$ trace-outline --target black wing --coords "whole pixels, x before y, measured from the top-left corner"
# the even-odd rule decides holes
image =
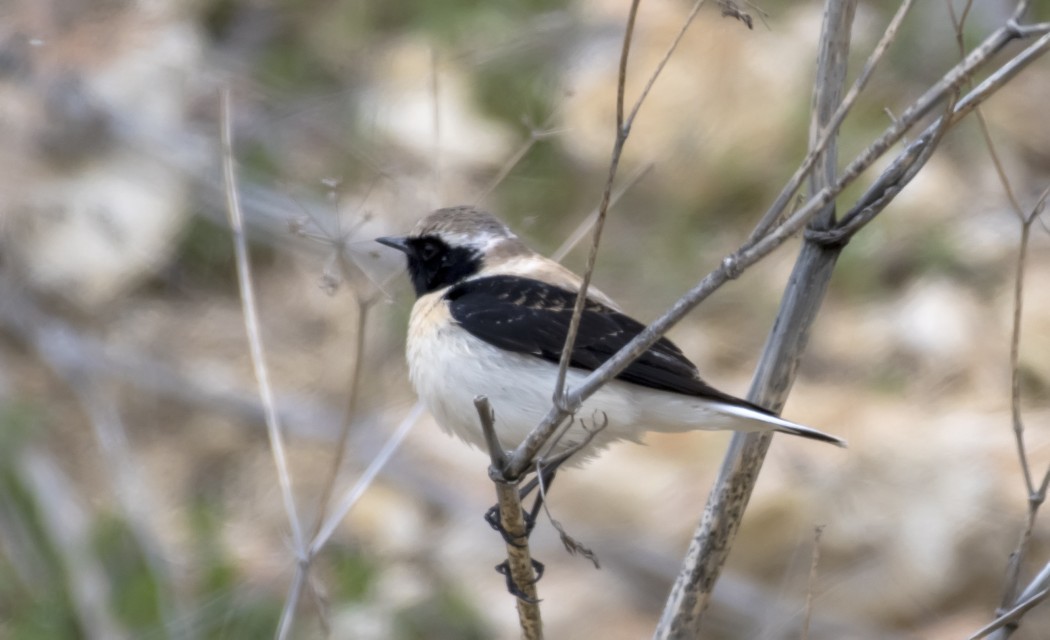
[[[559,362],[576,300],[576,294],[559,287],[528,278],[512,276],[492,276],[459,283],[446,293],[452,317],[458,324],[477,338],[505,350],[529,354],[555,363]],[[690,395],[714,398],[734,404],[752,405],[708,386],[701,379],[696,368],[670,340],[662,338],[621,372],[618,379],[647,387]],[[587,300],[570,360],[570,366],[587,370],[595,370],[646,327],[632,318],[592,300]]]

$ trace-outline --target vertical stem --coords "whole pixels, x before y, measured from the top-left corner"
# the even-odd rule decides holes
[[[736,433],[733,437],[723,465],[666,606],[654,637],[660,639],[698,637],[701,620],[740,524],[771,439],[772,434]],[[809,331],[824,296],[841,247],[821,244],[807,240],[798,258],[748,396],[752,402],[776,411],[782,407],[795,376],[800,358],[808,340]],[[821,132],[840,101],[845,75],[851,27],[857,0],[827,0],[819,55],[810,141],[818,140]],[[836,161],[834,141],[828,143],[810,185],[813,194],[834,181]],[[830,203],[810,223],[813,227],[826,228],[834,223],[834,203]]]

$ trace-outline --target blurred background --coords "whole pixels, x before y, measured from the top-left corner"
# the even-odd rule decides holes
[[[218,93],[232,89],[235,145],[267,356],[284,422],[294,486],[304,528],[312,532],[334,466],[360,337],[362,375],[334,497],[344,494],[415,404],[401,350],[412,294],[398,261],[371,238],[403,231],[436,206],[475,202],[498,213],[538,250],[553,254],[598,204],[612,144],[615,79],[627,3],[610,0],[451,1],[405,0],[5,0],[0,18],[0,638],[259,638],[273,635],[294,570],[294,557],[248,355],[221,184]],[[973,118],[954,130],[914,183],[844,250],[784,415],[850,439],[850,450],[776,437],[706,623],[705,638],[798,638],[807,591],[813,594],[813,638],[964,638],[993,618],[1027,513],[1026,492],[1011,430],[1009,346],[1020,227]],[[742,242],[804,154],[821,3],[768,0],[753,8],[754,29],[707,6],[660,78],[628,141],[618,184],[628,187],[610,214],[594,282],[637,318],[649,322]],[[319,556],[296,617],[295,638],[516,638],[514,602],[492,567],[504,558],[503,542],[480,518],[494,499],[485,456],[446,436],[425,415]],[[546,521],[537,528],[532,551],[548,568],[539,586],[549,638],[649,638],[728,442],[725,434],[685,434],[620,445],[587,467],[560,475],[551,514],[599,556],[602,570],[566,553]],[[744,395],[799,246],[795,240],[708,299],[670,334],[711,383]],[[919,3],[844,129],[841,158],[852,157],[960,57],[945,2]],[[1050,182],[1050,62],[1043,59],[998,93],[984,109],[1005,172],[1026,211]],[[1033,226],[1020,357],[1022,408],[1033,475],[1040,479],[1050,461],[1050,243],[1045,222]],[[683,0],[646,0],[639,15],[627,90],[631,101],[690,10]],[[854,75],[896,8],[862,1],[854,29]],[[965,28],[969,46],[1004,22],[1014,4],[997,0],[974,4]],[[1022,585],[1048,561],[1050,526],[1037,520]],[[1031,612],[1015,638],[1047,638],[1050,606]],[[824,526],[816,580],[809,586],[814,527]],[[586,239],[564,262],[579,270],[586,259]],[[1034,20],[1050,20],[1047,3],[1038,3]]]

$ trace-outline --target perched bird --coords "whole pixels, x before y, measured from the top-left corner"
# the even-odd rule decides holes
[[[380,238],[376,241],[405,253],[409,275],[417,296],[408,326],[407,355],[412,385],[441,426],[472,445],[486,447],[474,401],[477,395],[487,396],[495,413],[495,429],[504,448],[515,448],[550,410],[558,366],[582,278],[559,264],[530,250],[506,225],[492,215],[469,206],[440,209],[422,219],[408,236]],[[646,431],[675,432],[699,430],[777,431],[846,446],[840,438],[779,418],[766,409],[713,388],[702,380],[695,365],[669,340],[663,337],[615,378],[588,398],[549,451],[551,457],[579,445],[594,430],[593,439],[568,462],[575,465],[620,439],[639,441]],[[566,383],[574,387],[644,329],[644,325],[623,313],[610,298],[590,286],[571,358]]]

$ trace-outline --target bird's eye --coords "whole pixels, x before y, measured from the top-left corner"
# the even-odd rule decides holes
[[[433,242],[425,242],[419,250],[419,255],[422,260],[427,261],[431,260],[436,257],[440,250],[437,244]]]

